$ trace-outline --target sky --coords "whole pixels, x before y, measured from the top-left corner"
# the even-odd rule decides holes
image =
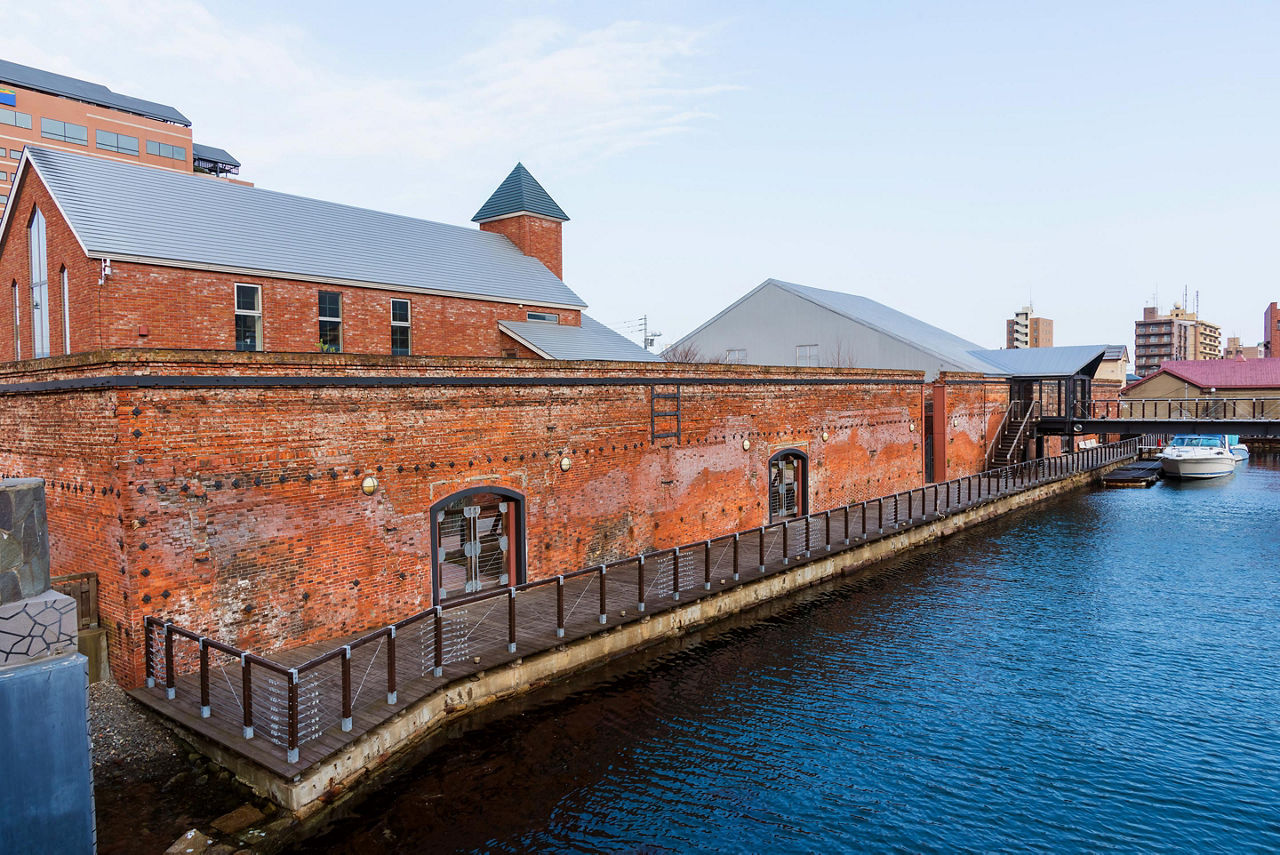
[[[1280,3],[1146,2],[614,2],[217,2],[213,0],[1,0],[6,59],[104,84],[118,92],[175,106],[193,121],[196,141],[225,148],[243,163],[241,177],[271,189],[463,226],[519,160],[572,218],[564,227],[564,277],[598,320],[629,332],[643,315],[668,345],[769,277],[870,297],[990,348],[1004,346],[1004,320],[1028,303],[1055,323],[1055,344],[1133,344],[1134,322],[1147,304],[1167,310],[1184,296],[1227,335],[1258,343],[1265,306],[1280,298],[1280,109]]]

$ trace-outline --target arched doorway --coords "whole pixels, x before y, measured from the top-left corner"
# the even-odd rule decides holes
[[[525,540],[524,497],[516,492],[496,487],[476,487],[457,492],[434,504],[431,509],[433,556],[433,602],[522,583],[525,579]]]
[[[807,513],[807,454],[797,449],[786,449],[772,456],[769,461],[769,520],[773,521],[803,516]]]

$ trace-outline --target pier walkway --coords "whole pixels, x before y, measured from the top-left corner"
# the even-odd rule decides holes
[[[147,686],[130,693],[144,704],[287,781],[345,748],[362,735],[449,684],[518,659],[608,630],[813,560],[821,559],[1001,498],[1138,456],[1140,437],[1055,457],[1035,460],[774,523],[757,528],[454,600],[361,635],[259,656],[151,616],[145,619]]]

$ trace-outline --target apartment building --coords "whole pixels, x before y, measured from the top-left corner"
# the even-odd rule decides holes
[[[1241,344],[1240,337],[1228,337],[1223,353],[1223,358],[1230,360],[1238,358],[1247,359],[1255,359],[1264,357],[1264,349],[1261,343],[1256,346],[1248,346]]]
[[[1280,357],[1280,306],[1275,302],[1271,302],[1264,312],[1264,333],[1262,345],[1264,357]]]
[[[27,145],[91,155],[102,158],[186,173],[196,172],[223,178],[237,175],[241,164],[223,149],[194,143],[190,119],[171,106],[116,93],[105,86],[6,61],[0,59],[0,215],[8,202],[21,153]]]
[[[1175,303],[1169,314],[1163,316],[1155,306],[1144,307],[1143,318],[1135,323],[1135,374],[1144,377],[1158,370],[1163,362],[1173,360],[1206,360],[1222,358],[1221,332],[1220,326],[1198,318],[1196,313],[1185,310],[1180,303]]]
[[[1047,318],[1032,316],[1032,307],[1025,306],[1006,322],[1006,349],[1048,347],[1053,347],[1053,321]]]

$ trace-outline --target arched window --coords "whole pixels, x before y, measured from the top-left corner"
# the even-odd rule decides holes
[[[496,487],[476,487],[457,492],[433,505],[431,511],[433,554],[433,602],[491,589],[516,585],[525,581],[525,540],[524,497],[516,492]]]
[[[789,449],[778,452],[769,459],[769,499],[770,521],[803,516],[807,513],[807,455],[797,449]]]
[[[29,226],[29,244],[32,314],[33,356],[37,358],[47,357],[50,353],[49,332],[47,254],[45,218],[37,207],[33,213]]]

